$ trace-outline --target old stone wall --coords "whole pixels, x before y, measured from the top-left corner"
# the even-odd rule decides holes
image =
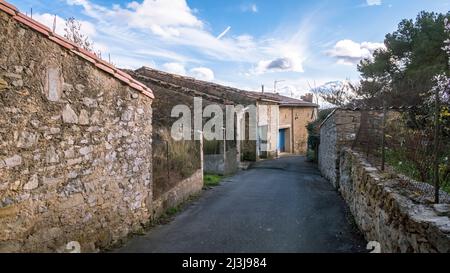
[[[227,153],[215,154],[204,154],[204,169],[205,173],[212,174],[225,175],[229,175],[233,174],[237,172],[239,168],[237,150],[236,148],[232,148],[225,152]]]
[[[340,191],[348,204],[358,226],[368,241],[378,241],[381,245],[381,251],[385,253],[409,252],[420,253],[432,253],[437,252],[450,253],[450,205],[429,205],[419,204],[410,199],[399,179],[386,178],[375,168],[371,167],[369,163],[365,161],[361,155],[348,149],[344,149],[340,154]]]
[[[4,12],[0,13],[0,252],[61,251],[69,241],[79,241],[82,251],[95,251],[110,244],[142,226],[151,217],[152,191],[152,116],[151,99],[99,69],[91,63],[47,38],[42,34],[23,25]]]
[[[162,195],[157,198],[152,202],[153,216],[154,219],[160,216],[168,209],[173,208],[179,205],[187,200],[188,198],[197,194],[202,190],[203,186],[203,171],[204,170],[200,169],[191,176],[181,181],[168,191],[164,192]]]
[[[353,111],[337,109],[322,123],[320,130],[319,161],[319,168],[323,176],[326,178],[337,188],[339,179],[339,152],[342,147],[351,145],[355,139],[359,128],[361,115],[359,111]]]
[[[322,124],[320,128],[319,163],[319,168],[323,175],[337,188],[339,187],[339,153],[342,148],[354,146],[358,149],[366,150],[367,148],[372,149],[377,149],[381,142],[383,110],[373,110],[363,111],[357,110],[335,109]],[[387,119],[397,118],[400,113],[392,110],[386,112]]]
[[[239,163],[237,155],[230,161],[223,153],[210,155],[207,150],[203,152],[204,146],[200,147],[200,141],[174,141],[170,135],[171,127],[178,117],[171,117],[172,109],[178,105],[186,105],[191,111],[191,123],[194,124],[194,97],[202,97],[202,108],[216,103],[224,109],[223,100],[202,94],[198,90],[190,89],[196,86],[186,85],[184,81],[178,81],[175,75],[162,72],[154,75],[164,75],[164,77],[156,77],[152,74],[142,73],[143,69],[136,71],[126,71],[136,79],[142,82],[152,89],[155,95],[155,99],[152,106],[154,112],[153,121],[154,127],[153,160],[159,164],[153,164],[153,201],[154,217],[162,214],[165,210],[175,207],[192,195],[199,193],[203,187],[203,172],[219,174],[227,174],[232,173],[231,169]],[[223,145],[220,145],[220,150],[223,150]],[[202,120],[205,124],[207,119]]]

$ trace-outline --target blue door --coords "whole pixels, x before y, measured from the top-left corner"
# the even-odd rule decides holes
[[[285,146],[285,135],[286,129],[281,129],[280,128],[279,133],[278,149],[280,152],[284,152],[286,151]]]

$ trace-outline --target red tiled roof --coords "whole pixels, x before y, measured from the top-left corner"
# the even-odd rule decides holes
[[[152,90],[145,85],[134,79],[129,75],[113,66],[113,65],[99,58],[94,54],[76,45],[70,41],[53,32],[46,26],[19,12],[16,7],[2,0],[0,0],[0,10],[10,15],[14,19],[19,22],[40,33],[50,40],[67,49],[96,66],[99,69],[111,75],[122,82],[139,91],[143,94],[153,99],[154,97]]]

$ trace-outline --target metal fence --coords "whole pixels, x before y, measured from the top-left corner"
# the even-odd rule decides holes
[[[387,175],[396,175],[400,180],[403,188],[409,192],[418,202],[443,203],[450,203],[450,160],[450,139],[441,115],[441,108],[435,112],[411,107],[391,108],[385,107],[378,109],[366,109],[360,110],[360,123],[352,148],[364,154],[367,160]],[[418,117],[412,114],[420,113]]]

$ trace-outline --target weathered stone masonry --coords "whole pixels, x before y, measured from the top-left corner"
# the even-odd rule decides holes
[[[340,192],[349,206],[357,225],[368,241],[378,241],[381,245],[381,251],[386,253],[395,252],[450,252],[450,206],[445,204],[435,205],[419,204],[409,197],[415,194],[407,192],[400,179],[393,177],[388,177],[369,164],[363,157],[349,148],[356,136],[360,124],[361,112],[338,109],[323,122],[321,129],[321,140],[319,152],[319,166],[322,173]],[[378,122],[379,112],[368,112],[369,123]]]
[[[151,126],[152,112],[152,94],[130,78],[87,53],[75,48],[36,22],[30,21],[7,4],[0,0],[0,209],[0,252],[59,251],[70,241],[79,241],[83,251],[93,251],[106,246],[139,227],[150,218],[152,198]]]
[[[450,253],[450,205],[441,204],[435,205],[418,204],[406,195],[400,180],[386,178],[376,169],[363,159],[361,155],[345,148],[340,155],[340,191],[348,204],[358,226],[368,241],[378,241],[381,245],[381,251],[385,253],[433,253],[437,252],[444,253]]]

